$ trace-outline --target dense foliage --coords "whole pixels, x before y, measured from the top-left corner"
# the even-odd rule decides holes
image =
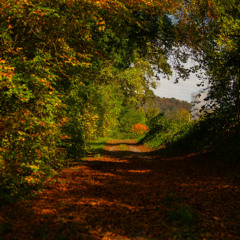
[[[205,103],[202,107],[202,112],[199,120],[186,125],[176,124],[171,120],[166,123],[166,119],[162,117],[155,119],[157,125],[152,127],[145,140],[155,147],[165,144],[170,145],[175,149],[178,147],[192,151],[211,150],[216,150],[221,157],[230,161],[239,161],[240,131],[240,116],[239,112],[240,100],[240,87],[239,62],[240,57],[239,46],[239,27],[240,5],[236,0],[227,1],[201,0],[184,1],[181,10],[174,14],[174,19],[179,28],[178,37],[179,41],[182,42],[181,47],[184,52],[185,49],[186,57],[190,57],[196,60],[196,65],[189,70],[196,73],[202,80],[201,85],[206,85],[206,89],[205,94],[207,94]]]
[[[192,51],[192,57],[199,63],[194,69],[198,74],[203,75],[202,79],[207,85],[207,94],[206,103],[202,108],[203,112],[209,114],[204,117],[204,121],[209,124],[209,128],[215,129],[215,133],[209,136],[209,141],[216,136],[221,136],[219,141],[232,143],[238,146],[236,139],[239,139],[240,121],[240,85],[239,62],[240,57],[239,44],[239,27],[240,7],[239,2],[234,0],[226,1],[212,1],[192,1],[192,5],[186,6],[188,10],[189,14],[181,14],[178,19],[183,31],[187,30],[185,37],[187,38],[186,45],[191,47]],[[237,153],[237,149],[234,151]]]
[[[189,122],[187,116],[184,118],[180,119],[175,117],[175,118],[168,119],[163,113],[161,113],[151,118],[148,123],[149,128],[149,132],[145,135],[145,137],[140,140],[141,143],[145,143],[149,145],[151,148],[156,149],[163,146],[168,146],[176,142],[188,133],[190,129],[193,124],[193,122]]]
[[[47,1],[31,0],[27,1],[9,0],[3,0],[0,4],[0,69],[1,73],[0,92],[0,146],[1,156],[0,161],[1,167],[0,172],[1,192],[22,195],[39,185],[49,177],[56,173],[55,170],[67,163],[68,159],[77,159],[87,148],[86,143],[99,135],[108,136],[125,123],[119,121],[119,117],[127,114],[129,106],[133,107],[141,100],[152,94],[150,87],[155,87],[154,73],[150,63],[166,74],[170,73],[170,68],[167,62],[167,52],[171,49],[174,38],[174,26],[167,15],[173,5],[164,2],[154,1],[82,1],[69,0]]]
[[[71,159],[78,159],[87,148],[86,143],[99,136],[112,136],[121,128],[124,134],[129,132],[134,124],[148,122],[154,115],[152,109],[143,114],[139,107],[147,98],[153,94],[151,89],[156,86],[157,73],[168,75],[172,73],[170,65],[176,70],[179,77],[186,78],[190,72],[181,65],[188,60],[187,49],[192,49],[192,55],[200,64],[192,70],[205,69],[210,82],[209,105],[206,109],[213,107],[216,119],[228,117],[221,127],[221,131],[230,137],[239,135],[239,61],[239,5],[236,0],[227,1],[201,0],[184,1],[112,0],[97,1],[93,0],[63,0],[53,1],[27,0],[23,1],[13,0],[3,0],[0,4],[0,143],[0,192],[16,195],[23,195],[43,182]],[[217,120],[212,127],[218,129]],[[185,119],[186,111],[182,116],[178,119]],[[171,65],[167,59],[173,59]]]
[[[181,153],[201,153],[210,151],[215,153],[219,159],[233,163],[239,163],[240,139],[239,132],[236,132],[236,125],[229,126],[223,115],[220,115],[219,112],[214,112],[203,115],[199,120],[188,121],[187,118],[181,120],[176,118],[167,119],[164,114],[155,115],[149,122],[149,131],[140,141],[140,143],[145,143],[153,149],[157,149],[165,147],[168,153],[175,155]]]

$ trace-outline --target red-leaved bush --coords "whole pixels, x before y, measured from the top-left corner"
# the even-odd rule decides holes
[[[132,126],[130,131],[133,133],[141,134],[141,135],[147,132],[148,131],[148,127],[145,125],[140,123],[136,123],[138,124],[135,124]]]

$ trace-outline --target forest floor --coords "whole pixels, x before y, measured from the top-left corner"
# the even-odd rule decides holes
[[[240,173],[239,168],[234,168],[213,158],[209,154],[201,155],[192,154],[173,157],[169,157],[161,150],[152,152],[144,146],[138,145],[132,140],[113,140],[109,141],[101,155],[97,154],[85,158],[81,164],[77,163],[64,170],[50,182],[46,185],[42,193],[37,193],[35,198],[26,200],[9,206],[5,206],[0,209],[0,240],[13,239],[25,240],[36,239],[63,240],[68,239],[101,240],[114,239],[118,240],[135,239],[139,240],[174,239],[228,239],[232,240],[240,239]]]

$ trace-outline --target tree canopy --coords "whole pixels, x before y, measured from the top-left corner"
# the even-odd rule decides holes
[[[154,0],[106,0],[102,1],[92,0],[55,0],[51,1],[41,0],[2,0],[0,4],[0,111],[0,150],[2,154],[0,176],[8,191],[12,191],[18,194],[19,189],[26,186],[34,186],[50,175],[70,158],[76,158],[87,148],[85,143],[98,135],[110,135],[120,123],[119,119],[129,106],[133,107],[153,94],[152,89],[159,79],[157,73],[172,75],[171,64],[180,77],[187,77],[190,73],[182,65],[189,57],[184,49],[192,49],[192,54],[200,64],[197,68],[204,68],[210,81],[209,99],[220,109],[226,109],[231,113],[237,113],[239,118],[240,107],[239,94],[239,5],[236,0],[227,1],[199,0],[184,1],[166,0],[162,1]],[[175,59],[170,65],[169,58]],[[234,122],[237,122],[234,114]]]

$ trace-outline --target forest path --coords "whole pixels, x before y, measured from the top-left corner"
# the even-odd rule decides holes
[[[0,239],[53,239],[60,240],[71,239],[102,240],[113,239],[119,240],[134,239],[142,240],[171,239],[188,239],[235,239],[240,239],[240,188],[239,169],[234,170],[226,165],[221,165],[207,157],[194,155],[173,157],[166,156],[161,151],[151,152],[144,146],[138,145],[132,140],[112,140],[106,146],[101,156],[95,156],[87,157],[82,164],[77,164],[63,171],[55,178],[55,182],[47,185],[42,193],[38,193],[36,198],[29,200],[0,209]],[[199,216],[196,220],[192,210]],[[204,233],[200,234],[202,228]]]

